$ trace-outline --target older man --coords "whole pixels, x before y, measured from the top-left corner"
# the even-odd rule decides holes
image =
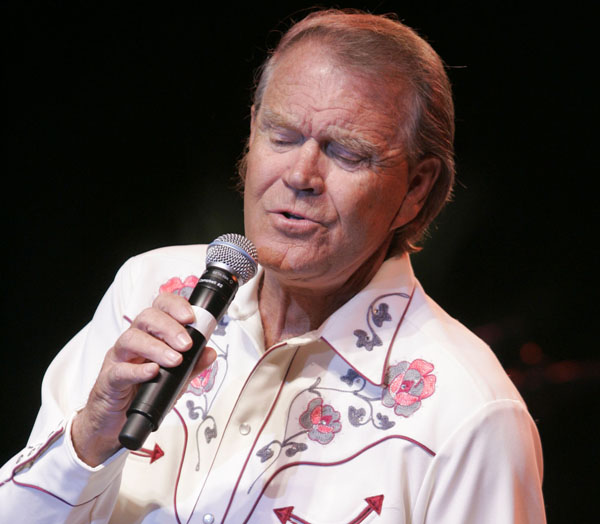
[[[133,258],[121,269],[91,323],[64,348],[45,375],[43,404],[27,448],[2,469],[0,497],[3,514],[29,522],[341,522],[478,522],[544,522],[541,488],[542,460],[538,435],[526,407],[488,347],[429,300],[413,276],[408,254],[448,197],[453,181],[452,143],[453,111],[449,86],[441,60],[410,28],[388,18],[329,10],[312,14],[291,28],[264,66],[254,101],[248,150],[241,165],[246,233],[257,247],[261,266],[258,276],[239,292],[203,354],[191,382],[161,426],[136,453],[121,449],[117,437],[137,386],[157,374],[159,367],[175,367],[192,344],[185,327],[195,316],[183,294],[196,283],[205,246],[169,247]]]

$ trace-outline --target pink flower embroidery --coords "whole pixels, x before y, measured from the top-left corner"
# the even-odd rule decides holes
[[[299,420],[302,427],[308,430],[308,437],[312,440],[319,442],[321,444],[328,444],[333,439],[335,434],[341,430],[340,413],[334,409],[331,405],[323,405],[323,398],[317,397],[310,401],[306,410],[301,415]]]
[[[192,292],[198,281],[198,276],[190,275],[182,282],[179,277],[174,277],[168,280],[165,284],[161,285],[159,289],[159,293],[173,293],[178,294],[185,297],[189,299]]]
[[[385,384],[389,386],[382,392],[382,402],[384,406],[394,408],[394,412],[398,415],[408,417],[420,408],[422,400],[432,395],[435,390],[436,377],[430,373],[435,369],[432,364],[420,359],[416,359],[411,363],[403,361],[387,369]]]
[[[211,367],[207,368],[193,379],[189,385],[187,391],[195,394],[199,396],[204,394],[210,391],[214,385],[216,376],[218,372],[218,363],[216,360]]]

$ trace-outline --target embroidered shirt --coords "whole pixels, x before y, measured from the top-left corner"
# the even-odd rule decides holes
[[[150,305],[159,291],[189,295],[203,269],[205,246],[182,246],[157,250],[135,257],[123,266],[91,321],[58,355],[46,373],[42,389],[43,402],[27,448],[2,468],[0,479],[0,521],[50,522],[239,523],[422,523],[545,522],[541,490],[542,458],[538,432],[522,400],[490,349],[427,297],[413,275],[408,255],[387,260],[370,283],[334,314],[318,329],[265,349],[257,299],[259,276],[242,288],[208,343],[219,355],[213,365],[195,378],[161,426],[136,453],[122,450],[97,469],[84,465],[76,456],[69,437],[72,417],[83,405],[99,371],[105,352],[128,326],[128,320]]]

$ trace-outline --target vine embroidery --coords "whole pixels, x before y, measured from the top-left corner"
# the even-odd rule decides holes
[[[288,434],[289,414],[294,403],[302,394],[308,392],[314,394],[299,418],[301,430],[281,440],[273,440],[258,450],[256,455],[262,463],[271,462],[254,481],[247,492],[249,493],[257,481],[275,462],[282,452],[289,458],[308,449],[308,444],[299,440],[305,434],[310,440],[323,445],[329,444],[342,429],[341,413],[331,405],[324,403],[322,392],[327,391],[351,395],[357,400],[348,407],[347,418],[350,425],[357,428],[368,425],[385,432],[396,425],[379,407],[394,408],[394,415],[407,418],[421,407],[421,401],[434,393],[436,377],[431,373],[435,366],[421,359],[417,359],[412,362],[403,361],[388,368],[385,375],[386,380],[378,396],[371,396],[365,391],[368,382],[352,368],[348,368],[347,373],[339,378],[348,388],[329,388],[320,386],[321,379],[317,378],[310,387],[298,393],[290,403],[284,436]]]
[[[370,332],[370,336],[366,331],[359,329],[354,330],[353,333],[357,338],[356,347],[360,348],[363,347],[368,351],[372,351],[374,347],[382,345],[382,341],[375,331],[372,325],[373,324],[378,328],[382,327],[384,322],[388,322],[393,319],[389,312],[389,305],[385,302],[379,302],[384,298],[393,296],[397,296],[408,299],[411,297],[405,293],[389,293],[391,294],[382,295],[376,298],[368,307],[366,317],[367,326]]]
[[[185,394],[192,394],[195,398],[188,399],[185,404],[190,419],[200,421],[195,432],[197,457],[196,472],[200,467],[200,435],[202,434],[207,444],[219,435],[215,419],[210,413],[212,405],[227,374],[227,363],[229,346],[222,348],[216,340],[211,337],[211,346],[217,351],[217,357],[211,366],[195,377],[188,386]],[[182,280],[178,277],[173,277],[159,287],[159,293],[172,293],[189,298],[198,281],[198,277],[191,275]],[[224,336],[230,320],[228,316],[224,314],[213,333],[213,337]],[[208,394],[212,392],[210,399]]]
[[[188,399],[185,404],[188,411],[189,418],[195,420],[201,420],[196,429],[196,441],[197,459],[196,470],[198,471],[200,467],[200,431],[204,428],[202,433],[205,441],[208,445],[212,440],[218,436],[218,430],[216,422],[214,418],[210,413],[214,401],[224,381],[227,371],[227,363],[229,346],[227,345],[224,349],[211,338],[211,346],[217,351],[217,357],[211,366],[195,377],[189,385],[186,394],[193,394],[193,397]],[[218,384],[216,388],[213,387]]]

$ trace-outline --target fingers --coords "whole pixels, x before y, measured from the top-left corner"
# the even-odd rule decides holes
[[[112,354],[113,364],[128,362],[139,364],[147,361],[154,362],[164,367],[173,367],[179,364],[182,358],[180,351],[188,350],[192,340],[179,323],[175,325],[153,329],[154,333],[150,333],[138,327],[131,327],[119,337],[114,346]],[[178,342],[182,332],[189,339],[184,343]],[[178,328],[182,328],[181,333]]]
[[[195,318],[191,305],[182,297],[170,294],[164,294],[157,297],[151,307],[141,312],[133,321],[131,325],[117,340],[114,345],[107,353],[101,370],[84,409],[77,415],[77,425],[73,426],[72,435],[74,444],[79,457],[90,465],[97,464],[104,460],[119,447],[118,436],[126,417],[126,412],[137,389],[137,385],[149,380],[158,374],[160,366],[167,368],[179,365],[183,359],[181,353],[191,348],[192,340],[184,325],[194,322]],[[204,348],[192,374],[192,378],[211,365],[216,357],[216,352],[211,348]]]
[[[194,321],[194,315],[190,305],[184,298],[175,295],[165,294],[157,297],[152,306],[141,312],[133,321],[130,328],[120,336],[114,347],[115,361],[141,362],[148,361],[154,362],[164,367],[172,367],[178,365],[181,361],[180,351],[185,351],[191,347],[192,340],[183,325]]]
[[[136,318],[131,326],[147,333],[164,342],[173,348],[179,351],[184,351],[190,347],[192,343],[191,337],[187,333],[183,325],[193,322],[195,318],[193,311],[189,303],[184,298],[174,295],[165,295],[157,296],[151,308],[142,311]]]
[[[140,364],[135,364],[127,362],[121,362],[116,365],[111,366],[107,371],[107,383],[111,389],[123,391],[133,385],[145,382],[153,378],[159,372],[159,364],[152,362],[147,362]]]
[[[153,303],[153,307],[158,309],[164,312],[182,324],[188,324],[194,321],[195,317],[191,306],[185,298],[177,295],[164,293],[157,296]]]
[[[215,360],[217,356],[216,351],[212,348],[208,346],[204,348],[202,353],[197,362],[191,377],[194,377],[210,366]]]

